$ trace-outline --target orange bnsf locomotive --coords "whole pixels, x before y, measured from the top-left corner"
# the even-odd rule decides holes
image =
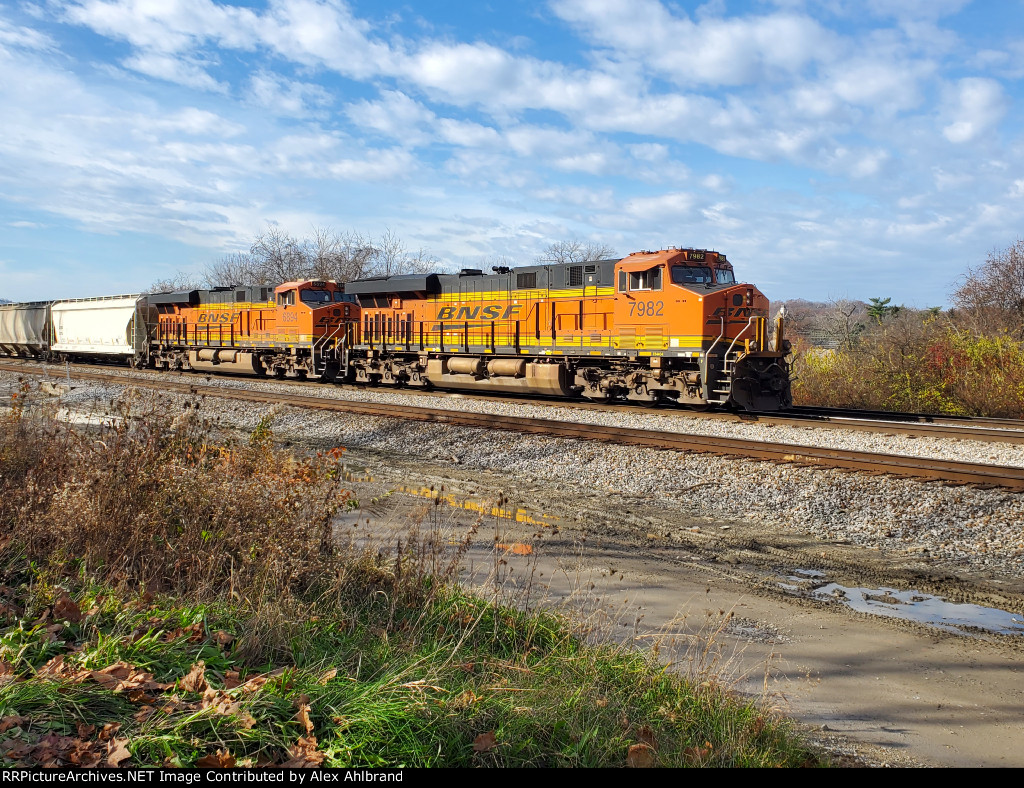
[[[778,410],[790,407],[789,343],[783,339],[781,320],[769,342],[769,302],[753,285],[737,283],[726,255],[704,250],[671,248],[663,251],[634,253],[623,259],[494,269],[492,275],[470,268],[457,275],[406,275],[349,282],[345,292],[358,297],[361,308],[360,332],[348,355],[349,376],[359,382],[515,393],[536,393],[606,400],[668,401],[697,407],[722,406],[750,410]]]
[[[359,307],[353,295],[348,295],[333,281],[287,282],[277,287],[228,287],[148,295],[140,298],[140,307],[147,312],[149,329],[148,364],[159,369],[195,370],[333,380],[344,376],[345,351],[357,341]]]
[[[273,287],[249,286],[0,306],[0,353],[63,359],[123,359],[136,366],[386,385],[676,403],[697,407],[721,406],[749,410],[779,410],[791,406],[788,348],[779,319],[770,342],[767,299],[752,285],[737,283],[726,256],[712,251],[672,248],[656,252],[639,252],[617,260],[493,269],[491,275],[472,268],[455,275],[421,274],[357,280],[342,287],[332,281],[296,281]]]

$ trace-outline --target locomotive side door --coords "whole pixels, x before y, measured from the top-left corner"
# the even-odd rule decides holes
[[[618,347],[625,350],[660,351],[666,346],[666,329],[669,319],[669,308],[665,296],[665,265],[652,260],[619,264],[616,268],[615,334],[618,338]]]

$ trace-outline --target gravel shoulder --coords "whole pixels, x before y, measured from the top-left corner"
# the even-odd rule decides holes
[[[707,637],[708,622],[723,621],[714,635],[715,653],[743,691],[764,693],[815,730],[829,750],[872,765],[1024,765],[1024,722],[1017,711],[1024,702],[1024,671],[1018,670],[1024,635],[956,634],[925,624],[857,612],[839,598],[818,599],[813,592],[827,583],[932,594],[952,602],[987,606],[1024,617],[1024,495],[819,469],[366,417],[345,417],[285,407],[276,411],[275,435],[302,448],[347,447],[353,486],[365,506],[357,515],[382,533],[432,515],[431,502],[413,491],[443,490],[452,498],[453,527],[472,527],[501,495],[525,522],[492,517],[503,541],[536,545],[530,556],[508,557],[509,567],[534,574],[544,561],[548,598],[582,605],[622,639],[660,638],[666,657],[693,668],[692,651],[672,651]],[[266,410],[255,405],[206,397],[199,409],[225,429],[251,430]],[[79,384],[59,401],[68,414],[103,413],[124,387]],[[163,393],[169,408],[182,408],[187,397]],[[511,402],[520,414],[562,418],[546,407],[537,415]],[[891,437],[850,433],[843,440],[886,439]],[[17,378],[0,373],[0,396]],[[1006,444],[983,444],[982,451],[1001,451]]]

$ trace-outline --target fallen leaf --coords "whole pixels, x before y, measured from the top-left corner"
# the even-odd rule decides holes
[[[473,749],[475,753],[484,753],[493,749],[496,745],[496,736],[494,732],[486,732],[478,735],[474,740],[473,745]]]
[[[306,703],[302,703],[299,707],[297,712],[295,718],[304,728],[307,735],[312,733],[314,726],[309,716],[310,706]]]
[[[32,751],[33,745],[19,740],[10,739],[0,743],[0,752],[4,753],[6,757],[18,759],[23,757]]]
[[[0,719],[0,734],[12,728],[19,727],[28,720],[18,715],[10,715]]]
[[[308,768],[317,767],[321,765],[326,756],[317,749],[317,739],[311,735],[309,738],[300,737],[297,742],[290,750],[292,758],[283,764],[281,768]]]
[[[102,755],[102,751],[96,746],[89,742],[78,741],[67,755],[67,759],[72,764],[84,768],[94,768],[99,765]]]
[[[238,671],[226,671],[224,679],[224,689],[232,689],[241,686],[240,675]]]
[[[688,747],[683,750],[683,755],[687,762],[693,765],[700,765],[709,757],[712,751],[710,746],[704,747]]]
[[[213,639],[216,644],[222,648],[226,648],[235,640],[235,636],[228,633],[222,630],[218,630],[213,636]]]
[[[234,768],[236,764],[235,758],[226,750],[219,750],[216,754],[207,755],[197,760],[195,766],[198,768]]]
[[[257,720],[247,712],[243,711],[239,711],[236,715],[236,726],[248,730],[253,728],[257,725]]]
[[[96,725],[87,724],[83,722],[79,722],[76,727],[78,736],[83,739],[87,739],[96,731]]]
[[[130,703],[139,703],[150,704],[156,702],[156,697],[149,694],[144,690],[140,689],[137,689],[128,691],[127,696]]]
[[[639,728],[638,733],[638,738],[641,743],[649,746],[652,750],[657,751],[658,747],[656,737],[653,730],[648,726],[644,725]]]
[[[64,628],[63,624],[59,623],[45,627],[41,636],[44,643],[53,643],[59,640],[58,635]]]
[[[608,706],[608,702],[607,698],[602,697],[598,697],[595,702],[596,706],[599,708],[604,708]]]
[[[78,623],[82,621],[84,617],[79,606],[66,592],[62,592],[61,596],[54,605],[53,612],[55,619],[72,623]]]
[[[137,722],[144,723],[156,712],[156,707],[149,705],[144,705],[132,716]]]
[[[516,543],[507,544],[499,543],[495,545],[497,549],[516,555],[531,555],[533,552],[533,548],[530,544]]]
[[[338,670],[333,668],[324,672],[318,679],[318,683],[325,686],[328,682],[336,677],[338,673]]]
[[[52,658],[48,661],[40,668],[36,672],[36,677],[51,677],[56,678],[64,676],[70,670],[65,664],[65,655],[61,654]],[[84,674],[89,675],[88,671]]]
[[[122,662],[118,662],[100,670],[91,671],[90,675],[93,680],[100,684],[105,688],[116,692],[122,690],[122,684],[131,674],[132,667],[126,663]]]
[[[647,744],[636,744],[629,747],[626,762],[627,767],[632,768],[651,768],[655,766],[655,758],[653,750]]]
[[[121,728],[121,723],[107,723],[102,728],[97,738],[101,741],[105,741],[111,739]]]
[[[128,738],[115,738],[109,742],[107,750],[107,764],[112,767],[119,767],[121,763],[129,759],[131,754],[127,747]]]
[[[110,744],[106,745],[106,764],[115,768],[120,767],[121,763],[131,757],[131,752],[128,751],[128,739],[112,739]]]
[[[179,680],[179,687],[186,691],[201,693],[205,691],[208,686],[205,677],[205,662],[201,660],[194,665],[186,676]]]

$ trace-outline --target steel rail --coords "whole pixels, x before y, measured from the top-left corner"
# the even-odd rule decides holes
[[[848,408],[811,406],[795,406],[786,412],[803,417],[830,419],[834,418],[879,419],[920,424],[981,426],[1009,430],[1024,431],[1024,420],[989,417],[965,416],[945,414],[867,410]]]
[[[545,396],[504,395],[497,397],[493,393],[460,391],[456,393],[459,398],[471,397],[483,401],[520,401],[530,404],[606,412],[639,411],[656,418],[665,417],[723,420],[728,422],[753,423],[809,428],[837,429],[878,433],[1017,444],[1024,444],[1024,420],[994,419],[876,411],[834,408],[797,407],[783,413],[771,412],[737,413],[717,411],[702,412],[684,409],[666,409],[646,404],[581,401]],[[445,391],[385,388],[380,390],[401,394],[411,399],[424,396],[447,397],[454,395]],[[35,362],[19,362],[10,366],[0,363],[0,369],[11,371],[39,371],[46,375],[47,366],[34,366]],[[309,381],[274,380],[284,385],[311,385]],[[72,365],[72,369],[109,368],[92,365]],[[136,370],[137,374],[167,375],[159,372]]]
[[[743,458],[926,479],[959,484],[970,484],[1024,491],[1024,468],[962,462],[921,457],[836,449],[630,428],[611,427],[546,419],[513,417],[479,413],[305,396],[284,392],[274,393],[199,383],[170,381],[163,378],[150,380],[98,372],[76,371],[70,373],[73,378],[191,394],[199,394],[244,401],[280,404],[312,409],[492,430],[497,429],[574,440],[588,440],[686,452],[696,452]]]

